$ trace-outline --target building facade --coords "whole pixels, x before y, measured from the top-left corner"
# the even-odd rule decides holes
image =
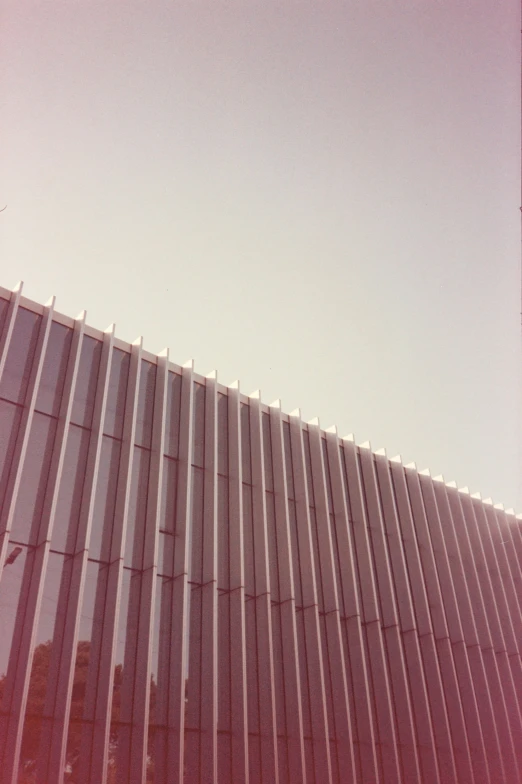
[[[53,300],[43,306],[24,298],[20,290],[0,290],[0,781],[4,784],[356,784],[518,784],[522,781],[521,522],[514,514],[363,445],[281,410],[218,380],[145,351],[140,340],[130,345],[116,338],[113,327],[103,333],[55,311]]]

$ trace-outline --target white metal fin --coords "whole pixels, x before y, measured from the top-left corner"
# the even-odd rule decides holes
[[[381,448],[379,449],[374,451],[374,454],[380,456],[386,456],[386,450],[385,448]]]
[[[436,475],[438,476],[433,477],[433,481],[441,482],[444,483],[444,478],[442,474],[440,475]]]
[[[464,486],[464,487],[458,489],[460,493],[467,494],[469,495],[470,493],[468,486]]]
[[[270,404],[269,405],[270,408],[275,408],[281,410],[281,399],[276,399]]]
[[[296,408],[291,412],[289,414],[290,417],[301,418],[301,410],[300,408]]]
[[[261,393],[259,389],[258,389],[250,393],[249,397],[253,399],[261,399]]]
[[[403,464],[402,463],[402,458],[400,454],[399,454],[390,459],[390,462]]]
[[[504,506],[503,503],[498,503],[493,505],[495,509],[503,511],[504,510]]]
[[[240,384],[239,380],[235,380],[228,385],[229,388],[234,389],[239,389],[239,384]]]
[[[332,426],[326,429],[325,432],[329,433],[333,433],[337,434],[337,427],[336,425],[332,425]]]
[[[308,424],[314,426],[320,427],[320,422],[318,417],[311,418],[313,419],[308,420]]]
[[[419,470],[419,475],[426,476],[431,476],[431,473],[429,469],[427,468],[420,471]]]
[[[191,368],[189,369],[194,370],[194,359],[189,359],[181,366],[185,368]]]
[[[354,442],[354,435],[355,434],[351,433],[347,435],[342,437],[342,439],[343,441]]]
[[[446,482],[446,486],[450,488],[457,488],[457,484],[456,481],[453,480],[449,482]]]
[[[414,462],[410,462],[410,463],[405,465],[405,468],[410,469],[416,470],[416,463]]]
[[[358,447],[361,448],[370,450],[371,448],[371,446],[370,441],[366,441],[359,444],[358,443]]]
[[[214,370],[207,374],[206,378],[211,379],[217,379],[217,370]]]

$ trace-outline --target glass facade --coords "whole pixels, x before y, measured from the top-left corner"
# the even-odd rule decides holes
[[[228,386],[144,351],[139,341],[131,346],[57,313],[1,288],[0,297],[0,784],[363,784],[496,784],[522,781],[522,540],[520,519],[502,509],[318,426]]]

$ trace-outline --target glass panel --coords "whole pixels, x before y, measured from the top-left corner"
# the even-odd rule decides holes
[[[5,325],[5,321],[8,310],[9,304],[8,300],[0,298],[0,336]]]
[[[19,425],[22,413],[22,408],[14,404],[0,399],[0,507],[3,502],[5,491],[6,491],[11,463],[14,452]]]
[[[194,465],[201,467],[204,465],[204,453],[205,439],[204,435],[205,425],[205,387],[194,382],[194,419],[193,430],[194,434],[193,455],[192,461]]]
[[[13,636],[14,628],[19,602],[23,576],[29,552],[34,552],[27,547],[11,543],[7,547],[7,556],[0,582],[0,705],[4,690],[5,675],[7,671]]]
[[[284,452],[287,487],[288,497],[294,499],[295,495],[293,476],[292,458],[291,439],[289,422],[283,422],[283,432]]]
[[[121,448],[121,442],[108,436],[103,436],[101,450],[91,534],[89,545],[89,557],[97,560],[110,561],[110,555],[111,537],[115,511],[119,464]]]
[[[96,389],[102,349],[102,342],[86,336],[83,339],[71,418],[72,423],[87,427],[91,426],[94,407]]]
[[[263,440],[264,462],[265,477],[266,489],[272,491],[273,489],[272,462],[271,431],[270,433],[270,417],[268,413],[262,413],[262,432]]]
[[[35,412],[32,422],[27,451],[22,472],[22,477],[17,499],[12,529],[10,535],[13,540],[25,543],[35,543],[38,532],[49,470],[56,426],[56,420],[43,414]]]
[[[227,476],[228,474],[228,396],[220,393],[218,395],[218,445],[217,449],[218,453],[218,473]]]
[[[312,477],[312,472],[309,431],[304,430],[303,433],[304,450],[305,462],[305,469],[307,482],[308,502],[310,507],[315,507],[315,501]]]
[[[176,461],[165,457],[163,463],[162,502],[161,501],[160,529],[174,533],[176,525],[176,506],[177,484],[177,475],[178,465]]]
[[[174,457],[178,457],[179,426],[180,412],[181,390],[182,380],[181,376],[173,372],[169,372],[168,379],[168,388],[167,397],[166,416],[167,428],[166,426],[165,454]]]
[[[104,425],[104,432],[117,438],[122,438],[126,395],[130,364],[130,354],[115,348],[112,357]]]
[[[74,552],[81,505],[86,466],[90,437],[90,432],[74,425],[70,425],[67,440],[65,457],[59,489],[55,515],[55,519],[51,537],[51,547],[57,551],[70,553]]]
[[[90,671],[91,661],[91,651],[95,610],[95,601],[98,578],[101,567],[96,563],[88,561],[80,619],[80,626],[75,661],[66,757],[67,765],[70,769],[72,774],[71,781],[76,781],[80,756],[80,748],[82,741],[82,720],[84,716],[86,689],[88,681],[92,676]],[[96,623],[101,623],[103,619],[97,618]]]
[[[132,470],[132,480],[125,545],[125,556],[124,561],[126,566],[141,569],[145,527],[150,456],[148,451],[136,446],[134,450],[134,456]]]
[[[54,416],[58,416],[68,360],[73,330],[53,321],[51,328],[40,380],[36,405],[37,410]]]
[[[321,441],[323,453],[323,461],[325,470],[326,482],[328,504],[329,514],[333,514],[333,501],[330,468],[328,452],[327,443],[326,439],[322,438]]]
[[[204,470],[197,467],[193,467],[192,472],[192,522],[190,532],[190,536],[189,551],[191,555],[191,565],[189,569],[189,579],[195,582],[202,583],[203,531],[203,513],[204,491]]]
[[[251,473],[250,438],[250,429],[249,406],[242,403],[240,407],[241,437],[242,465],[242,481],[251,484],[252,480]]]
[[[142,359],[140,377],[135,440],[136,444],[150,448],[152,435],[152,423],[154,407],[154,399],[156,375],[156,365]]]
[[[4,370],[0,383],[0,397],[23,404],[25,396],[32,363],[37,343],[39,326],[42,317],[24,308],[19,308],[17,314]]]
[[[34,769],[39,749],[43,718],[46,699],[53,638],[64,556],[50,553],[45,578],[40,614],[32,665],[24,724],[20,765],[20,772],[27,772]]]

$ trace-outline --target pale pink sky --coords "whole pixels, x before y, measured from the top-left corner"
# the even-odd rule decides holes
[[[0,162],[0,231],[0,283],[9,287],[22,278],[27,295],[43,302],[56,293],[58,310],[74,315],[86,307],[90,324],[103,328],[115,320],[119,336],[129,341],[143,333],[146,348],[159,352],[167,343],[176,362],[194,356],[199,373],[215,369],[224,384],[238,377],[246,393],[260,387],[267,403],[280,396],[287,412],[300,405],[306,419],[319,415],[324,428],[335,422],[341,431],[412,461],[522,511],[521,465],[520,236],[519,8],[514,0],[346,0],[342,3],[253,1],[117,2],[4,0],[0,12],[2,135]]]

